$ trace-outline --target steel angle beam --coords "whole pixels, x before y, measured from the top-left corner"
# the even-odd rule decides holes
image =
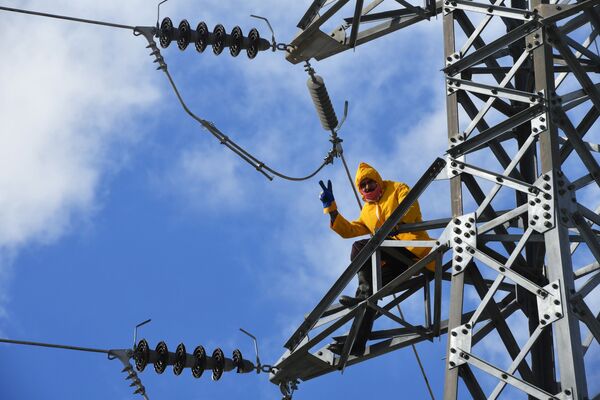
[[[365,0],[356,0],[355,10],[353,20],[351,24],[351,31],[349,40],[348,45],[353,48],[356,46],[357,38],[361,21],[360,18],[362,11],[362,7]]]
[[[453,76],[463,71],[468,68],[481,63],[485,60],[493,55],[497,52],[504,49],[508,46],[530,34],[539,27],[539,23],[533,20],[522,25],[503,36],[484,46],[472,53],[461,58],[457,62],[452,62],[442,70],[449,76]]]
[[[520,102],[526,104],[536,104],[541,100],[541,96],[539,94],[526,92],[513,89],[509,89],[499,86],[489,85],[456,78],[448,78],[447,82],[448,90],[463,90],[469,92],[482,94],[491,98],[504,98],[513,101]]]
[[[580,62],[565,42],[565,36],[554,26],[549,26],[547,30],[552,40],[553,46],[558,50],[565,60],[570,68],[571,68],[574,75],[580,83],[585,91],[590,97],[591,100],[596,108],[600,109],[600,93],[586,72],[582,70]]]
[[[500,369],[478,357],[468,352],[457,349],[460,357],[470,364],[485,372],[526,393],[539,399],[552,399],[557,400],[560,398],[539,388],[520,378]]]
[[[486,14],[491,16],[495,16],[516,19],[526,21],[530,21],[533,15],[530,11],[491,4],[479,3],[474,1],[452,0],[446,5],[450,10],[457,9],[473,12]]]
[[[539,103],[525,109],[511,117],[503,121],[483,132],[448,150],[446,153],[455,158],[478,150],[503,134],[539,116],[546,111],[543,104],[539,104]]]
[[[480,34],[484,27],[475,27],[464,11],[460,10],[452,11],[452,15],[469,40],[461,48],[460,52],[454,52],[451,54],[446,55],[446,61],[451,62],[460,58],[465,55],[467,50],[472,46],[478,50],[484,48],[486,45]],[[501,68],[500,64],[493,57],[489,57],[483,60],[486,67],[494,69]],[[491,73],[491,74],[497,82],[501,82],[505,75],[497,71]],[[509,82],[506,87],[512,87],[512,83]]]
[[[562,118],[560,124],[571,144],[597,184],[600,188],[600,166],[587,147],[581,138],[576,129],[572,124],[567,116],[564,112],[559,112],[559,114]]]
[[[399,9],[395,10],[392,10],[369,14],[365,15],[361,15],[359,19],[361,23],[368,22],[374,22],[402,17],[418,15],[418,14],[411,10],[407,9]],[[344,21],[349,25],[354,23],[355,17],[350,18],[345,18]]]
[[[595,123],[600,115],[600,110],[593,105],[592,106],[585,116],[576,129],[578,134],[583,138]],[[567,142],[560,149],[560,160],[561,164],[564,163],[574,149],[571,143]]]
[[[583,0],[585,1],[580,1],[575,4],[540,4],[535,7],[544,17],[540,21],[546,25],[552,24],[570,17],[578,13],[587,9],[593,8],[597,9],[599,5],[597,0]]]
[[[298,28],[305,30],[317,16],[322,7],[323,7],[328,0],[314,0],[310,7],[308,8],[306,12],[297,25]]]

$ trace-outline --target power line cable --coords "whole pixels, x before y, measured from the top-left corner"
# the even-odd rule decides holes
[[[21,9],[12,8],[8,7],[0,6],[0,10],[43,17],[58,19],[89,24],[98,25],[122,29],[133,30],[136,28],[133,26],[95,20],[85,19],[67,16],[63,15],[46,13],[40,12]]]
[[[259,172],[269,179],[274,179],[262,170],[265,170],[278,177],[286,180],[295,181],[302,181],[310,179],[320,172],[325,166],[333,161],[333,155],[330,153],[315,171],[306,176],[300,177],[294,177],[286,175],[271,168],[240,146],[223,133],[211,122],[203,119],[195,114],[186,104],[165,63],[164,67],[160,67],[166,75],[169,82],[182,107],[187,114],[199,123],[224,145],[245,161],[251,165]]]
[[[121,371],[128,373],[128,379],[135,378],[134,386],[137,386],[137,390],[133,394],[138,394],[146,400],[149,400],[145,387],[142,384],[136,373],[134,372],[129,360],[131,357],[131,351],[126,349],[118,350],[109,350],[93,348],[82,347],[67,345],[53,344],[38,342],[15,340],[0,338],[0,343],[50,348],[76,351],[96,353],[107,354],[109,360],[119,359],[125,368]]]
[[[153,38],[158,31],[156,28],[140,27],[95,20],[41,12],[0,6],[0,10],[30,15],[82,23],[105,26],[114,28],[131,30],[136,35],[143,34],[149,43],[149,47],[153,50],[152,55],[156,56],[156,61],[160,64],[159,69],[162,69],[166,76],[182,107],[187,114],[199,123],[223,144],[242,159],[252,166],[269,180],[273,180],[273,176],[269,175],[269,173],[282,179],[292,181],[302,181],[310,179],[320,172],[327,164],[333,163],[334,151],[330,151],[318,168],[313,172],[305,176],[299,177],[293,177],[282,173],[268,166],[232,140],[226,135],[221,132],[213,123],[201,118],[189,109],[171,75],[168,70],[163,58]]]

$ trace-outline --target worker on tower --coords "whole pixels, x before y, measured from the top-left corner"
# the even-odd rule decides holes
[[[351,222],[345,219],[338,211],[333,194],[331,180],[326,187],[322,180],[319,183],[322,189],[320,196],[324,209],[324,213],[330,215],[330,227],[343,238],[351,238],[375,233],[382,225],[406,196],[410,189],[405,183],[383,180],[377,171],[367,163],[361,162],[355,175],[355,184],[365,203],[357,220]],[[342,295],[339,300],[342,305],[350,307],[358,304],[372,295],[372,265],[370,259],[361,268],[358,273],[358,287],[354,297]],[[382,282],[384,286],[405,271],[411,264],[401,261],[389,254],[382,247],[381,258],[381,268]],[[362,355],[374,321],[375,311],[368,307],[353,347],[351,353],[355,355]],[[430,248],[424,247],[396,247],[393,251],[400,251],[406,260],[410,260],[414,263],[429,253]],[[408,232],[394,234],[393,230],[388,239],[403,240],[430,240],[426,231]],[[409,224],[423,221],[418,202],[415,202],[404,215],[400,224]],[[362,239],[353,243],[350,257],[352,261],[370,239]],[[433,265],[428,265],[427,269],[433,269]]]

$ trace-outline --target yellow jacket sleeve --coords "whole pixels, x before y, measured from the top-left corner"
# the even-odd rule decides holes
[[[331,225],[331,228],[343,238],[350,238],[365,235],[371,233],[367,227],[360,218],[357,220],[350,222],[345,219],[341,214],[338,214],[334,221]]]

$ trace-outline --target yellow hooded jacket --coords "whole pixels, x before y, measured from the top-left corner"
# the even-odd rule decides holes
[[[381,177],[377,171],[367,163],[361,162],[358,168],[355,179],[355,184],[358,189],[360,181],[366,178],[370,178],[382,186],[383,191],[382,195],[378,202],[373,203],[367,202],[363,205],[359,218],[349,223],[340,213],[335,219],[331,227],[334,231],[344,238],[350,238],[365,235],[370,233],[374,234],[389,217],[399,204],[406,196],[410,189],[406,184],[400,182],[388,181],[383,181]],[[422,221],[422,216],[418,202],[415,202],[401,220],[401,223],[413,223]],[[400,233],[392,237],[396,240],[431,240],[426,231]],[[426,247],[407,247],[407,249],[420,258],[428,254],[431,249]]]

